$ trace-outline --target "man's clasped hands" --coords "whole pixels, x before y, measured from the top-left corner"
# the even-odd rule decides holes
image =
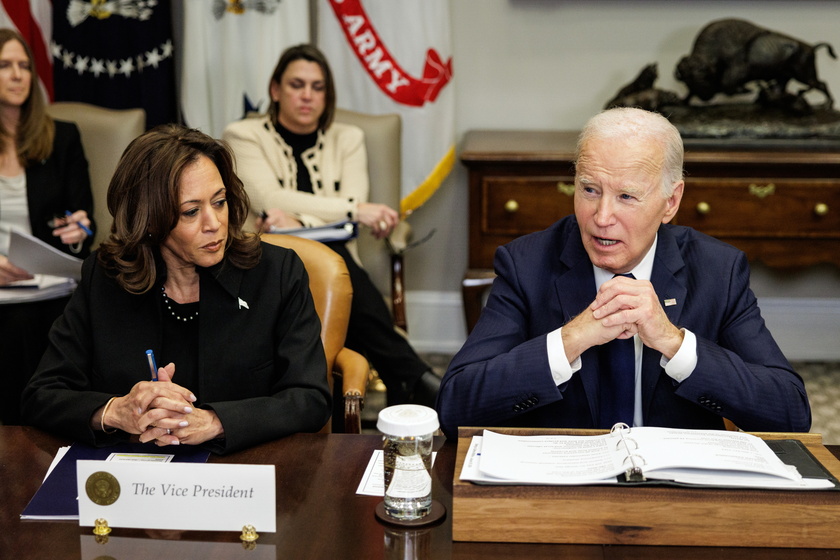
[[[668,359],[672,358],[682,344],[684,333],[669,320],[650,281],[617,276],[603,284],[592,304],[563,327],[562,336],[565,349],[570,363],[590,347],[607,343],[616,338],[624,339],[639,335],[644,345],[659,351]]]

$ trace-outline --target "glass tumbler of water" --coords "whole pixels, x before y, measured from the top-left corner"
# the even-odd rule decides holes
[[[433,434],[440,427],[436,411],[428,407],[407,404],[388,407],[380,412],[376,428],[383,434],[384,481],[385,487],[384,508],[387,515],[401,521],[408,521],[424,518],[432,509],[432,487],[431,466]]]

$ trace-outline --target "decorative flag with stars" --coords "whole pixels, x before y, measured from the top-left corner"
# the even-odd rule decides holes
[[[146,110],[146,122],[148,127],[163,123],[173,122],[177,120],[171,9],[169,2],[153,0],[125,0],[105,2],[97,0],[53,0],[53,33],[51,47],[53,59],[55,100],[85,102],[104,107],[118,109],[140,107]]]
[[[268,83],[281,53],[287,47],[309,41],[309,2],[301,0],[184,0],[184,47],[181,77],[181,107],[186,124],[219,138],[226,125],[242,118],[250,111],[265,112],[268,106]]]
[[[403,215],[408,215],[423,204],[436,190],[452,169],[455,160],[453,71],[451,49],[449,0],[329,0],[320,6],[318,43],[330,63],[336,83],[337,105],[343,108],[375,114],[398,113],[402,116],[402,198],[399,209]]]
[[[0,27],[16,29],[21,35],[31,48],[35,60],[35,64],[46,98],[51,100],[53,96],[52,63],[48,47],[48,43],[51,35],[52,17],[52,8],[50,0],[0,0]]]

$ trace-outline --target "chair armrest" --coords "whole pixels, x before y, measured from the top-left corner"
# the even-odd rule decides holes
[[[391,304],[394,326],[407,333],[407,323],[405,297],[404,274],[404,265],[402,253],[391,253]]]
[[[388,238],[388,245],[391,255],[391,303],[394,325],[407,333],[407,321],[406,314],[404,269],[403,254],[409,244],[412,233],[411,226],[403,219],[398,224]]]
[[[344,346],[337,355],[334,366],[334,375],[341,376],[342,380],[342,393],[344,397],[344,411],[345,433],[361,433],[361,414],[364,404],[364,399],[370,371],[369,362],[364,356]]]
[[[412,236],[412,229],[409,223],[405,220],[401,220],[388,237],[391,251],[395,253],[402,253],[407,248]]]

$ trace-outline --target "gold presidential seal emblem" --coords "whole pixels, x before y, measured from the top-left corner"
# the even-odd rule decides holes
[[[120,486],[118,481],[112,474],[103,471],[99,471],[91,474],[88,478],[85,485],[86,494],[92,502],[98,505],[105,506],[110,505],[116,502],[120,495]]]

